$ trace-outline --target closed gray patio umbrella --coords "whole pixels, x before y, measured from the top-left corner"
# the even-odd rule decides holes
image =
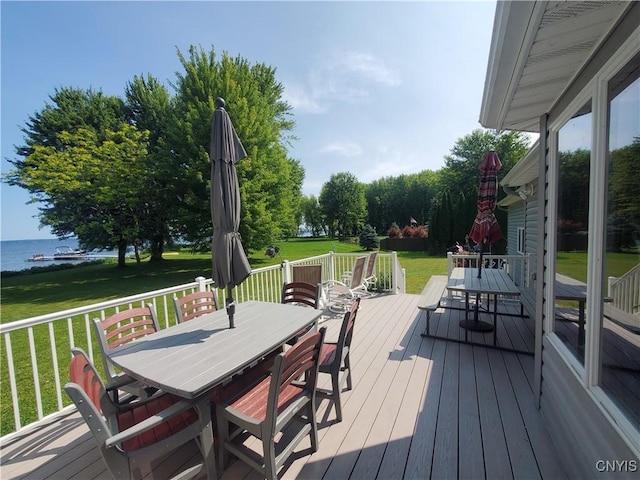
[[[226,305],[230,328],[234,328],[235,303],[233,297],[233,288],[243,282],[251,274],[251,268],[244,251],[239,233],[241,205],[239,186],[235,164],[246,156],[246,152],[224,107],[225,103],[222,98],[216,98],[213,118],[210,150],[211,168],[211,211],[213,227],[212,256],[213,267],[211,276],[217,287],[227,289]]]

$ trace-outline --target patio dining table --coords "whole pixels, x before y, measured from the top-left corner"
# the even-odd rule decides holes
[[[468,331],[493,332],[493,345],[497,347],[497,330],[498,296],[520,297],[521,293],[518,287],[504,269],[483,268],[482,276],[478,278],[478,268],[469,268],[457,267],[452,270],[447,286],[448,291],[454,291],[464,293],[465,297],[465,319],[460,322],[460,326],[465,329],[465,342],[468,342]],[[493,295],[493,324],[478,320],[480,299],[483,294],[487,295],[490,302],[490,296]],[[476,299],[474,307],[474,319],[469,319],[469,294],[475,294]],[[521,317],[523,313],[521,304]]]
[[[197,399],[199,415],[209,414],[206,409],[210,409],[209,399],[215,387],[269,353],[281,347],[301,330],[316,325],[322,311],[305,307],[257,301],[248,301],[237,305],[235,316],[235,328],[230,328],[226,312],[222,310],[167,328],[110,351],[109,356],[112,362],[134,378],[154,387],[187,399]],[[213,445],[213,427],[210,422],[202,437],[202,446],[208,478],[217,478]]]

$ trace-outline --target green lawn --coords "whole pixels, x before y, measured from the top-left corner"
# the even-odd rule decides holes
[[[166,252],[163,262],[152,263],[144,260],[139,269],[132,260],[126,268],[117,268],[113,261],[100,264],[92,264],[61,270],[10,276],[2,279],[1,295],[2,323],[82,306],[116,298],[137,294],[191,282],[198,276],[211,277],[211,258],[209,253],[192,253],[186,250]],[[341,253],[363,252],[362,248],[354,243],[339,242],[327,239],[294,239],[278,243],[281,252],[274,258],[269,258],[262,252],[251,252],[250,261],[253,269],[280,263],[284,260],[293,260],[325,254],[332,250]],[[432,274],[442,274],[446,272],[446,258],[427,257],[426,252],[398,252],[400,263],[406,269],[407,293],[419,293]]]
[[[126,268],[117,268],[113,261],[52,271],[31,271],[25,274],[3,277],[0,302],[2,314],[1,321],[6,322],[92,304],[99,302],[192,282],[197,276],[211,277],[211,257],[209,253],[193,253],[185,250],[167,251],[163,262],[144,261],[139,268],[132,260]],[[274,258],[265,257],[264,251],[250,253],[250,261],[253,268],[278,264],[285,260],[295,260],[325,254],[332,250],[338,253],[365,253],[356,243],[341,242],[325,239],[294,239],[277,244],[281,252]],[[406,293],[418,294],[433,274],[446,274],[447,257],[430,257],[424,252],[398,252],[399,261],[406,274]],[[12,336],[16,361],[16,379],[21,400],[21,417],[25,424],[37,418],[34,406],[31,374],[26,331]],[[6,381],[8,373],[5,348],[0,348],[0,436],[13,430],[11,399]],[[585,282],[587,256],[583,252],[558,255],[558,271]],[[57,409],[55,402],[56,389],[52,376],[41,370],[43,406],[46,413]],[[637,261],[637,255],[609,254],[606,262],[612,267],[611,274],[618,276],[630,269]],[[33,329],[38,356],[50,356],[47,326],[40,326]],[[59,358],[64,358],[61,352],[67,351],[70,340],[66,327],[62,325],[55,331]],[[59,365],[63,377],[67,366]]]

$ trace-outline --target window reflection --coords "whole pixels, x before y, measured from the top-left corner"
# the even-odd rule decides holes
[[[587,260],[589,200],[589,192],[592,127],[592,109],[590,101],[558,131],[558,183],[557,214],[556,280],[555,291],[556,299],[554,331],[567,347],[583,363],[584,358],[586,302]]]
[[[606,249],[604,256],[604,276],[606,288],[603,304],[604,319],[601,326],[600,359],[600,385],[632,422],[636,428],[640,428],[640,196],[638,192],[640,187],[640,82],[639,74],[640,55],[638,55],[609,82],[609,154],[608,163]]]

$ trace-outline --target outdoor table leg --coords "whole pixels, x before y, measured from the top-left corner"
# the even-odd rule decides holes
[[[579,316],[578,323],[579,327],[578,338],[578,347],[579,351],[584,349],[585,339],[585,300],[579,300]]]
[[[468,321],[469,317],[469,293],[465,291],[465,321]],[[468,340],[468,329],[465,328],[465,342],[469,341]]]
[[[197,408],[200,419],[206,422],[201,435],[201,446],[204,459],[204,468],[206,472],[208,480],[214,480],[218,479],[216,470],[213,431],[211,412],[211,407],[209,398],[207,396],[198,402]]]
[[[498,295],[494,293],[494,332],[493,345],[496,346],[497,344],[497,313],[498,301],[497,299]]]

